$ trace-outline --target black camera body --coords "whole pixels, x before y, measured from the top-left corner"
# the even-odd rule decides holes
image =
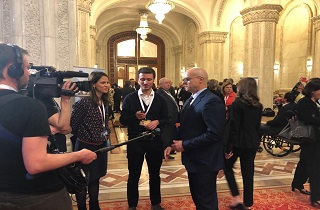
[[[72,90],[65,90],[61,89],[64,82],[63,80],[67,78],[80,77],[88,78],[88,73],[79,72],[71,71],[56,71],[55,67],[49,66],[31,66],[30,70],[36,73],[31,74],[28,85],[28,95],[34,98],[40,97],[45,98],[51,98],[55,97],[56,98],[61,97],[61,95],[74,96],[76,92]],[[75,82],[78,88],[78,91],[82,91],[89,92],[90,88],[90,81],[79,81]]]

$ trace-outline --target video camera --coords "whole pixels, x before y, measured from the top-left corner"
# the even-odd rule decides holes
[[[71,71],[57,71],[54,67],[50,66],[37,66],[31,65],[30,70],[31,74],[28,85],[28,95],[34,98],[40,97],[45,98],[51,98],[55,97],[56,98],[61,97],[61,95],[71,96],[75,96],[75,91],[71,90],[67,90],[61,89],[65,78],[69,78],[80,77],[88,78],[88,73],[79,72]],[[90,81],[77,81],[76,84],[78,88],[78,91],[82,91],[89,92],[90,90]]]

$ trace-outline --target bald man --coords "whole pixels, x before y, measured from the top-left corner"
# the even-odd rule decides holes
[[[157,93],[163,97],[167,103],[169,120],[169,124],[163,128],[162,129],[161,136],[164,143],[164,149],[169,146],[170,146],[173,139],[173,137],[176,132],[176,124],[178,120],[179,109],[178,105],[175,100],[174,96],[170,93],[171,81],[170,79],[164,77],[159,80],[159,83],[160,87],[157,92]],[[174,157],[172,156],[168,156],[169,159],[174,159]]]
[[[193,94],[191,98],[186,101],[180,113],[180,125],[179,133],[182,140],[174,140],[172,146],[165,150],[165,156],[167,157],[172,149],[178,152],[182,152],[182,162],[185,166],[188,173],[190,191],[197,210],[214,210],[218,209],[218,204],[216,186],[216,178],[219,170],[224,169],[223,140],[223,134],[225,123],[225,108],[223,102],[207,88],[208,74],[204,69],[198,68],[192,68],[187,70],[183,80],[185,89]]]

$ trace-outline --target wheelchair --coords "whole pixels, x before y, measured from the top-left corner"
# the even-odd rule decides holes
[[[276,135],[272,135],[267,133],[263,133],[261,137],[261,141],[265,150],[270,154],[277,157],[283,157],[288,155],[292,152],[296,152],[300,150],[300,146],[289,142],[285,139]]]

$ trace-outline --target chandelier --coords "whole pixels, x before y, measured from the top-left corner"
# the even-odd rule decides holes
[[[163,19],[165,18],[165,14],[166,14],[175,7],[173,3],[169,0],[150,0],[150,1],[146,6],[146,8],[150,10],[154,15],[155,13],[155,18],[158,20],[159,24],[162,24]]]
[[[138,28],[136,28],[136,31],[139,35],[140,33],[140,37],[143,41],[144,40],[147,38],[147,34],[151,32],[152,30],[149,28],[147,20],[148,13],[146,12],[140,12],[140,24]]]

